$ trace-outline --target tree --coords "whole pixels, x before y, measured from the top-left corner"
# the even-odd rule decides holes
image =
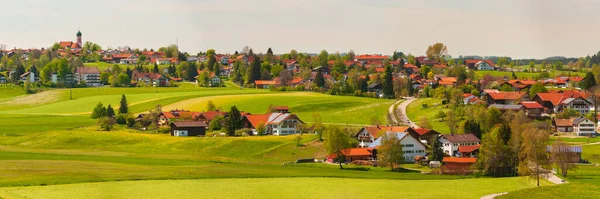
[[[199,74],[197,78],[197,82],[198,86],[202,87],[206,87],[209,86],[210,80],[208,76],[209,76],[207,71],[203,71],[203,72]]]
[[[387,133],[383,132],[382,142],[377,151],[378,163],[382,165],[390,165],[392,172],[394,169],[395,164],[399,165],[404,163],[403,148],[401,142],[396,133]]]
[[[454,112],[456,111],[448,111],[447,116],[446,124],[449,126],[451,134],[452,134],[456,133],[457,125],[459,121],[459,119],[457,115],[458,114]]]
[[[431,146],[432,150],[431,155],[431,160],[434,161],[442,161],[444,157],[444,153],[443,151],[442,144],[439,140],[439,136],[438,138],[437,136],[433,138]]]
[[[317,87],[323,88],[324,84],[325,86],[325,81],[322,73],[321,70],[319,70],[316,75],[315,80],[315,84],[316,82]]]
[[[323,134],[325,130],[325,127],[322,122],[321,115],[320,113],[316,112],[312,114],[313,118],[313,129],[319,136],[319,141],[323,141]]]
[[[432,129],[432,125],[429,123],[429,119],[426,117],[422,117],[420,122],[419,125],[421,128]]]
[[[104,117],[108,116],[107,115],[107,110],[103,105],[102,103],[98,103],[95,108],[94,108],[92,113],[91,116],[92,119],[96,119]]]
[[[575,153],[574,154],[571,150],[571,146],[567,145],[566,143],[559,139],[559,140],[555,141],[551,148],[551,157],[552,161],[560,172],[563,177],[566,177],[569,170],[574,170],[576,169],[576,165],[571,162],[570,161]]]
[[[110,104],[109,104],[106,109],[107,111],[107,112],[106,116],[109,117],[115,117],[115,113],[113,108],[112,108]]]
[[[210,121],[209,128],[211,130],[221,130],[224,118],[224,117],[220,115],[216,115],[213,119],[214,120]]]
[[[580,89],[588,90],[596,86],[597,84],[594,74],[591,72],[587,72],[585,77],[584,78],[579,84],[579,86],[582,88]]]
[[[206,106],[207,111],[214,111],[216,110],[216,106],[213,102],[212,100],[209,100],[207,104],[207,108]]]
[[[561,119],[568,119],[577,117],[581,116],[581,114],[580,112],[570,108],[567,108],[563,110],[563,112],[556,114],[556,118]]]
[[[330,154],[336,154],[338,158],[340,169],[344,169],[342,165],[342,150],[351,147],[352,142],[352,138],[339,127],[337,126],[333,126],[328,128],[327,127],[327,131],[325,135],[325,140],[324,145],[329,155]]]
[[[515,73],[516,72],[512,71],[512,79],[518,79],[518,78]]]
[[[426,52],[427,57],[431,60],[441,61],[442,58],[448,54],[448,51],[447,46],[446,46],[442,43],[436,43],[430,46],[429,46]]]
[[[480,126],[479,123],[474,120],[467,120],[463,125],[463,130],[464,134],[472,134],[476,136],[477,138],[482,139],[482,131]]]
[[[101,129],[106,131],[110,131],[115,124],[116,123],[115,118],[106,116],[104,117],[98,118],[97,125],[100,126]]]
[[[487,109],[486,118],[487,123],[484,129],[490,130],[497,124],[501,124],[503,121],[502,114],[499,109],[495,108],[496,107],[492,107]]]
[[[535,62],[531,61],[529,63],[529,67],[532,71],[535,67]]]
[[[228,114],[228,116],[226,120],[225,121],[225,127],[229,136],[234,136],[236,130],[242,128],[243,122],[242,117],[240,112],[236,106],[232,106]]]
[[[248,84],[252,84],[256,81],[254,80],[260,80],[261,78],[261,67],[260,58],[257,56],[255,56],[254,59],[253,59],[249,69],[246,83]]]
[[[523,142],[521,150],[519,153],[519,158],[520,158],[518,171],[520,175],[528,175],[537,179],[537,186],[539,186],[540,176],[547,175],[547,169],[550,169],[550,162],[546,151],[546,147],[548,142],[548,137],[549,133],[543,130],[534,127],[530,127],[522,133]]]
[[[383,86],[383,92],[386,98],[392,98],[395,96],[394,93],[393,76],[392,71],[393,73],[391,66],[387,65],[385,71],[385,80]]]
[[[130,85],[131,84],[131,80],[129,76],[128,75],[124,73],[120,73],[117,77],[117,80],[114,86],[117,87],[126,87]]]
[[[258,135],[261,136],[265,134],[266,132],[266,127],[264,123],[262,122],[260,122],[255,128],[257,132]]]
[[[294,139],[296,142],[296,146],[299,147],[303,146],[301,142],[302,140],[302,134],[298,134]]]
[[[503,143],[500,133],[501,127],[495,127],[491,132],[487,133],[483,136],[479,157],[479,163],[483,165],[483,170],[486,175],[498,177],[511,175],[512,173],[513,165],[511,161],[514,160],[509,147]]]
[[[532,99],[538,93],[547,93],[548,91],[547,89],[542,83],[538,82],[539,83],[535,83],[530,89],[529,91],[529,95]]]
[[[128,114],[128,106],[126,97],[123,93],[121,100],[120,101],[119,114]]]
[[[438,118],[442,120],[443,121],[445,120],[443,119],[447,116],[445,112],[441,110],[436,114],[436,118]]]

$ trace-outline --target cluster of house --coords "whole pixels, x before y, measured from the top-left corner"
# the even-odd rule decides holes
[[[442,149],[446,157],[443,159],[444,167],[450,170],[457,169],[467,169],[476,162],[476,158],[480,147],[480,139],[472,134],[442,134],[431,129],[415,128],[404,126],[366,126],[360,129],[353,137],[358,140],[359,144],[356,148],[351,148],[341,151],[345,159],[341,161],[350,162],[361,160],[372,161],[377,160],[377,151],[382,142],[384,133],[390,136],[395,136],[399,139],[402,146],[403,154],[405,162],[420,162],[427,159],[428,155],[427,153],[428,147],[434,139],[438,139],[442,145]],[[338,161],[336,153],[326,157],[328,162]]]
[[[345,159],[338,159],[337,154],[332,154],[327,157],[327,162],[342,161],[349,163],[355,161],[373,161],[377,160],[377,151],[383,140],[383,135],[396,136],[400,141],[402,147],[404,159],[406,163],[417,162],[415,163],[429,162],[429,166],[434,167],[443,167],[442,171],[449,173],[463,172],[472,170],[472,166],[476,163],[481,145],[481,140],[472,134],[441,134],[432,129],[416,128],[404,126],[380,126],[366,126],[360,129],[353,137],[359,141],[358,147],[345,149],[341,151]],[[432,161],[428,161],[429,154],[427,152],[431,143],[436,138],[441,144],[441,148],[445,156],[441,162]],[[569,161],[573,163],[579,163],[581,160],[581,154],[582,150],[581,146],[569,146],[568,149],[572,154],[569,155]],[[551,146],[546,151],[551,152]]]
[[[503,112],[510,111],[523,111],[529,116],[533,118],[548,117],[552,114],[556,114],[561,113],[567,110],[573,110],[579,112],[582,116],[577,118],[561,119],[553,118],[553,124],[557,132],[566,133],[572,133],[578,136],[590,136],[595,135],[598,124],[591,120],[584,117],[595,109],[591,94],[585,91],[575,90],[550,90],[546,93],[538,93],[534,96],[530,96],[527,92],[516,91],[508,92],[504,92],[496,90],[483,90],[480,99],[470,94],[464,94],[465,103],[478,103],[479,100],[485,100],[490,107],[494,107]]]
[[[300,134],[301,129],[299,125],[304,123],[297,115],[289,112],[289,108],[286,106],[277,106],[273,108],[273,112],[265,114],[253,114],[246,112],[241,112],[243,124],[243,128],[248,130],[253,135],[274,135],[279,136],[295,134]],[[170,132],[171,136],[183,137],[192,136],[205,136],[209,124],[218,116],[225,118],[229,117],[229,113],[217,110],[213,111],[197,112],[186,110],[173,110],[160,113],[158,117],[158,126],[170,126]],[[145,115],[141,114],[136,119],[141,120]],[[264,129],[263,132],[259,132],[260,129]]]

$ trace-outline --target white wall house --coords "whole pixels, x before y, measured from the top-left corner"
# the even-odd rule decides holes
[[[84,82],[84,80],[88,87],[89,86],[103,86],[103,85],[100,78],[100,70],[96,67],[78,67],[75,73],[78,82]]]
[[[454,157],[460,157],[461,155],[457,148],[460,146],[473,146],[479,144],[481,140],[474,135],[472,134],[443,134],[438,137],[439,140],[442,144],[443,151],[447,154]]]
[[[596,134],[596,124],[592,121],[584,117],[580,117],[573,120],[573,129],[577,136],[589,136],[593,134]]]
[[[587,114],[592,110],[593,104],[589,101],[583,98],[579,97],[577,98],[568,98],[564,100],[556,107],[558,112],[562,112],[566,109],[572,109],[576,111],[577,111],[583,115]]]
[[[389,136],[397,136],[401,143],[405,162],[414,162],[414,157],[418,156],[426,157],[426,146],[422,143],[413,137],[409,133],[403,132],[385,132]],[[375,148],[381,145],[382,139],[383,141],[383,136],[377,139],[369,145],[369,148]]]
[[[265,127],[265,132],[262,134],[269,135],[275,135],[279,136],[283,135],[300,134],[300,129],[296,129],[298,124],[304,124],[304,122],[299,119],[297,115],[288,113],[269,113],[271,114],[253,115],[246,115],[245,118],[249,123],[247,127],[251,127],[254,135],[258,135],[260,133],[255,129],[262,123]]]
[[[361,148],[366,148],[378,138],[383,135],[382,134],[381,132],[405,132],[409,128],[406,126],[381,126],[377,125],[375,126],[366,126],[360,129],[354,136],[354,138],[358,140],[360,149]]]
[[[488,63],[484,61],[480,61],[475,64],[475,68],[476,66],[478,70],[495,70],[495,67],[492,66]]]
[[[34,83],[32,82],[37,82],[35,81],[39,80],[39,76],[38,78],[35,73],[31,72],[27,72],[25,73],[20,76],[20,80],[24,82],[28,81]]]

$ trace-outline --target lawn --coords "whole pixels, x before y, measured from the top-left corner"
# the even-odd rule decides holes
[[[440,111],[447,111],[442,104],[442,100],[433,98],[419,98],[414,101],[407,106],[407,115],[409,119],[417,124],[421,123],[421,118],[425,117],[429,119],[429,123],[432,125],[433,129],[441,133],[450,133],[450,130],[447,124],[439,119],[435,118],[436,114]],[[423,104],[427,104],[427,108],[423,108]],[[434,105],[437,104],[437,106]]]
[[[312,122],[312,115],[317,112],[321,114],[324,123],[348,124],[371,124],[373,117],[383,123],[387,122],[386,112],[394,101],[392,100],[366,98],[362,98],[347,96],[333,96],[324,94],[305,92],[297,92],[295,93],[277,93],[261,95],[244,95],[204,97],[191,99],[171,104],[163,107],[164,110],[179,109],[202,111],[206,110],[206,106],[209,100],[212,100],[216,106],[226,111],[233,105],[237,106],[240,110],[256,114],[265,113],[270,105],[284,105],[289,107],[291,112],[297,114],[304,122]]]
[[[13,136],[17,136],[32,133],[54,130],[67,130],[75,128],[90,126],[95,124],[95,121],[89,118],[89,116],[62,116],[40,115],[34,115],[14,114],[10,115],[6,114],[0,114],[0,137]]]
[[[197,198],[201,196],[205,198],[478,198],[484,195],[505,191],[511,191],[534,185],[522,178],[482,179],[469,179],[449,181],[445,180],[419,180],[415,181],[397,180],[351,179],[337,178],[279,178],[257,179],[250,178],[248,179],[219,179],[185,180],[141,181],[94,183],[33,187],[27,187],[5,188],[0,190],[0,196],[7,198],[123,198]],[[448,186],[449,182],[454,186]]]
[[[25,95],[25,92],[23,88],[19,86],[11,85],[0,85],[0,94],[1,92],[0,98],[0,102],[7,101],[13,98],[21,95]]]

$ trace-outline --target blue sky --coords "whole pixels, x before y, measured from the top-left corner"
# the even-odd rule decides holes
[[[1,1],[3,18],[0,43],[12,48],[47,47],[58,41],[74,41],[78,27],[83,32],[83,41],[91,41],[107,47],[129,46],[135,48],[156,48],[174,43],[178,37],[180,49],[193,53],[213,48],[222,53],[232,53],[248,45],[258,52],[264,52],[270,47],[277,53],[284,53],[294,49],[300,52],[317,52],[324,49],[330,52],[344,52],[352,49],[358,53],[376,53],[389,54],[395,50],[418,55],[424,54],[427,46],[437,42],[446,43],[451,55],[486,55],[511,56],[515,58],[540,58],[557,55],[568,56],[582,56],[600,51],[600,13],[593,9],[600,7],[600,1],[594,0],[427,0],[412,1],[402,0],[249,0],[131,0],[127,1],[111,0],[98,1],[52,0]]]

